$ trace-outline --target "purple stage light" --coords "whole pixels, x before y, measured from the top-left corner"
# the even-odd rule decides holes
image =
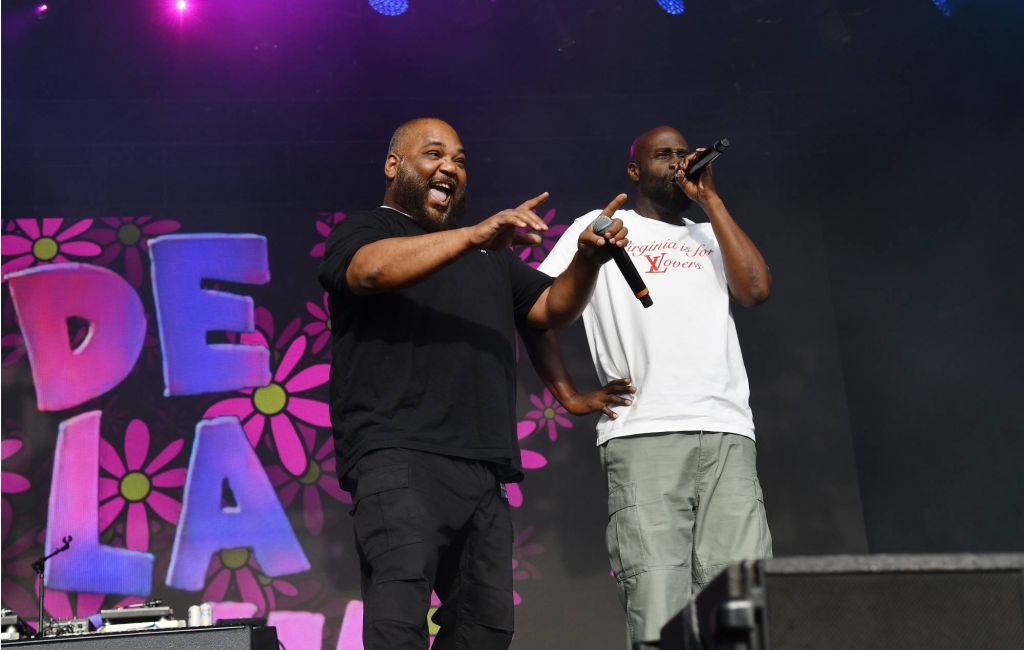
[[[685,8],[683,0],[657,0],[659,5],[668,13],[674,15],[684,14]]]
[[[395,16],[400,15],[406,12],[409,4],[408,0],[368,0],[371,8],[378,13],[387,16]]]
[[[175,7],[180,13],[184,13],[188,8],[188,4],[186,0],[177,0],[175,3]]]
[[[47,4],[43,3],[36,6],[36,14],[41,17],[48,12],[49,8]]]

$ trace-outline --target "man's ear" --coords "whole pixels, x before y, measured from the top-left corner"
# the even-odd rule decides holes
[[[393,153],[388,153],[385,161],[384,170],[385,175],[388,179],[393,180],[396,178],[401,158],[398,154],[391,152]]]
[[[630,180],[635,183],[639,181],[639,168],[636,162],[630,161],[627,165],[627,174]]]

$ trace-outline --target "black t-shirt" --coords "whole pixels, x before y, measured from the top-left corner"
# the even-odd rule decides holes
[[[385,238],[426,234],[408,215],[383,207],[351,215],[332,230],[320,270],[320,282],[328,292],[332,324],[331,415],[338,461],[337,472],[341,478],[363,454],[374,449],[400,447],[495,463],[503,480],[516,482],[522,478],[516,424],[515,324],[523,324],[532,305],[553,279],[526,265],[509,251],[474,251],[464,255],[412,285],[396,291],[363,296],[353,295],[345,280],[348,265],[360,247]]]

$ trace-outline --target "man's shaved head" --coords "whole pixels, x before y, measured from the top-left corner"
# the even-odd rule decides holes
[[[401,155],[408,142],[408,136],[416,131],[418,127],[434,124],[442,125],[454,131],[453,127],[445,121],[438,118],[430,117],[421,117],[412,119],[400,125],[394,132],[390,140],[388,150],[388,154],[393,154]]]
[[[670,126],[662,125],[649,130],[639,135],[631,144],[629,148],[629,152],[628,162],[634,163],[637,162],[637,156],[644,146],[650,142],[655,137],[666,132],[677,135],[685,141],[681,133],[676,129]]]

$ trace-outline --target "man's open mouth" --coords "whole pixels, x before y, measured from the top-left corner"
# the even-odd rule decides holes
[[[448,204],[455,190],[455,184],[451,181],[442,180],[438,181],[432,181],[428,184],[430,200],[434,203],[446,207]]]

